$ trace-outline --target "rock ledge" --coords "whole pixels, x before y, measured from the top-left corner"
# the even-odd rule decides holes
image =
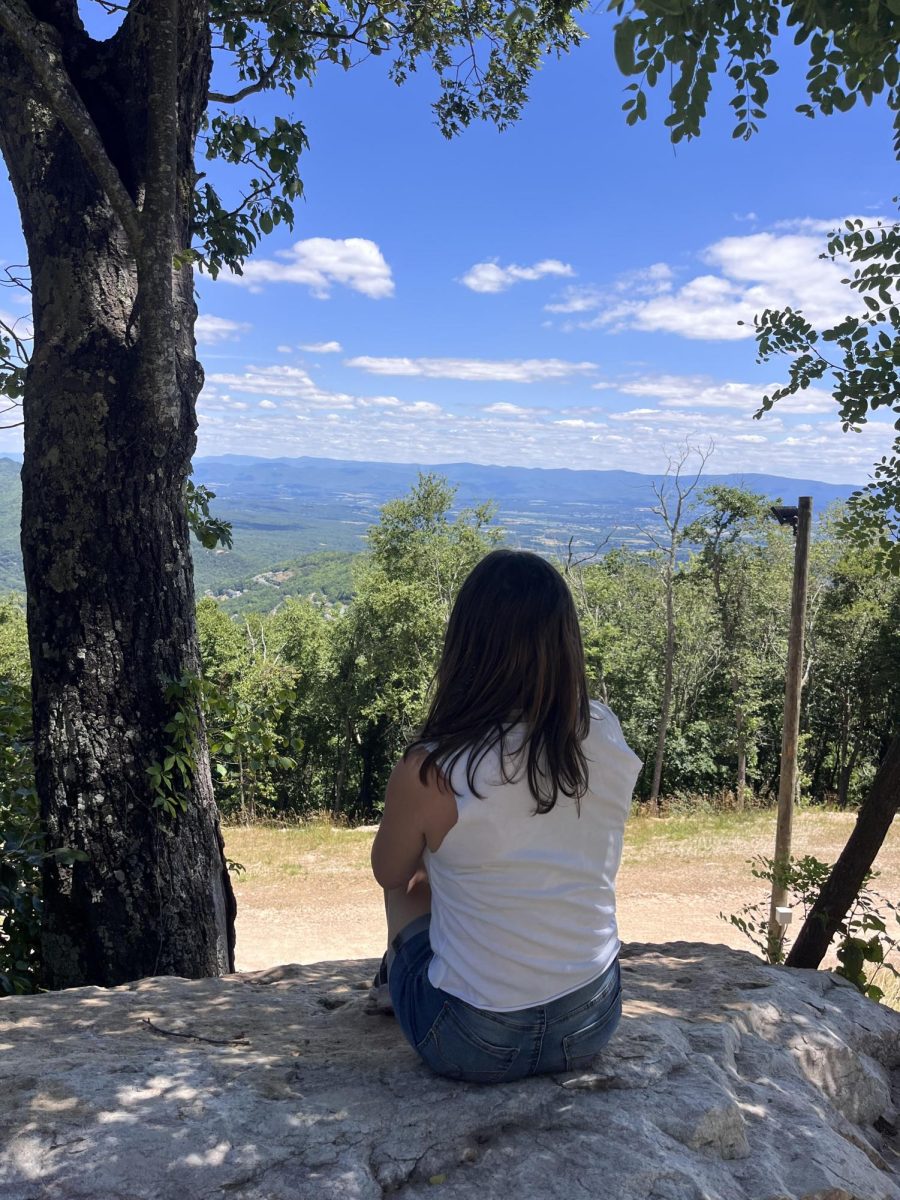
[[[485,1088],[452,1083],[432,1076],[403,1041],[392,1019],[364,1014],[365,993],[375,962],[322,963],[201,981],[157,977],[116,989],[88,988],[0,1002],[0,1195],[6,1200],[378,1200],[390,1193],[409,1200],[767,1200],[900,1200],[900,1014],[871,1003],[834,973],[778,969],[725,946],[681,942],[623,948],[624,1018],[614,1039],[590,1072]]]

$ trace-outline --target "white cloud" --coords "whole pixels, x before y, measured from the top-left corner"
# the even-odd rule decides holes
[[[648,301],[624,301],[610,306],[595,319],[593,326],[620,330],[628,328],[673,333],[695,340],[736,340],[751,336],[752,330],[737,323],[752,318],[752,311],[742,304],[737,290],[728,280],[711,275],[697,277],[676,290]]]
[[[363,407],[388,407],[395,408],[401,405],[401,401],[396,396],[376,396],[374,397],[361,397],[357,398],[358,404]]]
[[[609,413],[610,419],[617,421],[633,421],[635,420],[646,421],[648,417],[662,415],[658,409],[652,408],[638,408],[636,409]]]
[[[764,431],[781,435],[785,429],[785,420],[777,413],[768,415],[763,423],[756,422],[749,412],[731,414],[719,413],[712,424],[708,413],[696,410],[666,409],[648,406],[622,410],[608,409],[603,415],[611,422],[649,432],[657,444],[685,439],[707,440],[711,435],[717,445],[729,446],[738,435],[757,434]]]
[[[339,341],[334,340],[308,344],[301,344],[298,348],[303,351],[314,354],[325,354],[338,353],[342,352],[342,346]]]
[[[680,414],[644,413],[606,427],[597,422],[530,416],[517,420],[481,411],[448,412],[415,405],[394,409],[324,408],[295,412],[284,410],[242,411],[202,397],[202,453],[235,451],[247,453],[308,454],[394,461],[442,462],[468,461],[531,466],[638,470],[648,472],[665,468],[665,449],[687,437],[699,438],[708,431],[701,414]],[[864,480],[875,457],[889,445],[891,427],[870,428],[865,438],[841,434],[839,424],[827,420],[809,435],[791,434],[765,420],[763,428],[731,423],[716,430],[716,453],[708,469],[717,472],[761,472],[829,479]]]
[[[560,299],[545,305],[545,311],[563,314],[574,314],[593,311],[603,303],[604,294],[599,288],[588,285],[580,285],[567,288]]]
[[[360,356],[347,360],[346,365],[381,375],[452,379],[465,381],[530,383],[564,379],[594,371],[598,368],[593,362],[575,362],[555,359],[495,360],[436,358],[412,358]]]
[[[402,406],[402,412],[412,415],[436,415],[442,411],[439,405],[425,401],[417,401],[410,404]]]
[[[862,221],[865,228],[873,228],[880,223],[891,223],[891,218],[867,215],[851,214],[846,216],[827,219],[819,218],[791,218],[775,222],[773,228],[801,234],[815,234],[826,237],[834,231],[845,231],[845,221]]]
[[[623,400],[612,386],[603,395],[604,407],[526,408],[499,401],[485,407],[455,401],[446,408],[425,398],[367,397],[329,391],[301,369],[281,365],[249,369],[244,373],[211,378],[200,400],[201,453],[313,454],[336,457],[411,462],[473,462],[571,468],[619,468],[649,472],[664,469],[666,450],[687,438],[700,441],[714,433],[717,451],[708,469],[715,472],[762,472],[824,479],[865,480],[873,462],[888,449],[893,433],[890,419],[873,419],[860,435],[844,434],[831,413],[794,422],[783,404],[757,423],[746,409],[720,410],[663,406],[664,397],[648,396],[649,403],[619,411]]]
[[[471,290],[481,293],[497,293],[503,291],[520,282],[535,281],[548,276],[569,277],[575,273],[571,265],[555,259],[544,259],[529,267],[512,264],[502,267],[496,260],[481,262],[473,265],[462,277],[459,282]]]
[[[650,298],[671,291],[673,272],[668,264],[659,262],[641,269],[628,272],[618,278],[611,286],[604,289],[594,285],[579,285],[567,287],[559,299],[546,305],[545,311],[563,314],[575,314],[588,312],[613,303],[617,297],[626,297],[630,300],[640,297]]]
[[[614,389],[625,395],[653,398],[664,408],[698,408],[736,410],[751,414],[759,409],[764,395],[773,391],[777,384],[773,382],[756,384],[730,381],[717,381],[702,375],[681,376],[669,374],[644,376],[616,383],[603,382],[593,385],[598,390]],[[827,412],[832,411],[834,402],[824,389],[811,387],[798,396],[783,401],[784,409],[792,414]]]
[[[233,340],[251,328],[249,324],[211,315],[203,314],[197,317],[195,325],[195,333],[198,343],[205,344],[214,344],[229,340]]]
[[[352,406],[354,398],[346,394],[333,392],[315,383],[306,370],[299,367],[283,365],[275,365],[263,367],[248,367],[242,374],[226,373],[210,373],[207,382],[215,388],[221,386],[240,393],[260,395],[269,398],[274,396],[290,400],[300,400],[308,404],[333,407],[337,404]]]
[[[304,411],[307,416],[311,413],[318,417],[323,410],[363,411],[367,409],[382,410],[401,410],[409,416],[438,415],[442,410],[437,404],[423,400],[404,404],[399,398],[392,396],[362,396],[330,390],[316,383],[304,368],[284,365],[271,365],[262,367],[249,367],[241,373],[212,373],[207,376],[204,396],[209,403],[224,409],[247,408],[247,404],[233,399],[230,392],[261,396],[256,408],[267,410]],[[278,397],[278,405],[271,397]]]
[[[521,416],[528,415],[529,410],[520,406],[506,402],[498,402],[484,408],[483,412],[491,414],[514,416]]]
[[[297,242],[290,249],[278,251],[273,259],[252,260],[245,265],[242,275],[224,272],[219,278],[258,292],[268,283],[292,283],[308,287],[315,298],[328,299],[333,285],[340,284],[374,299],[384,299],[394,294],[394,283],[390,268],[377,244],[370,240],[361,238],[334,239],[318,237]]]
[[[281,344],[276,347],[278,353],[283,354],[290,354],[293,352],[293,348],[288,345]]]
[[[563,328],[665,332],[695,340],[736,340],[753,337],[752,318],[767,308],[799,308],[814,325],[830,325],[845,317],[852,298],[841,281],[847,272],[845,266],[820,258],[824,248],[823,230],[834,228],[835,222],[805,218],[795,222],[782,222],[778,232],[762,232],[724,238],[708,246],[698,257],[709,269],[678,285],[668,264],[656,264],[645,271],[629,273],[603,288],[593,285],[570,290],[547,308],[552,312],[581,317]]]

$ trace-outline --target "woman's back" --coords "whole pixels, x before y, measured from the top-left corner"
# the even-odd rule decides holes
[[[622,1015],[622,994],[615,909],[615,882],[633,785],[640,767],[609,708],[590,702],[578,616],[566,578],[549,563],[531,552],[501,548],[485,556],[467,576],[452,608],[427,718],[388,780],[382,821],[372,847],[373,872],[385,890],[389,948],[373,987],[376,1001],[385,982],[403,1035],[432,1070],[447,1077],[487,1083],[584,1067],[608,1043]]]
[[[432,894],[431,944],[435,954],[427,973],[431,984],[481,1009],[510,1011],[538,1005],[572,991],[603,972],[615,958],[620,947],[615,916],[615,879],[621,858],[624,827],[641,762],[626,744],[616,716],[603,705],[592,701],[590,731],[582,746],[588,761],[588,790],[579,801],[561,794],[550,812],[535,814],[535,799],[522,772],[511,782],[503,782],[497,747],[487,754],[474,771],[475,795],[467,779],[468,757],[460,758],[450,773],[459,816],[436,852],[424,852]],[[510,749],[516,749],[515,729],[510,738]]]

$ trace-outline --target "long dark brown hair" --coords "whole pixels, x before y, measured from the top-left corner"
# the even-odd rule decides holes
[[[418,747],[428,750],[418,772],[424,784],[435,769],[448,781],[455,764],[468,753],[467,784],[476,796],[475,771],[488,753],[499,746],[502,780],[509,783],[520,777],[523,759],[529,788],[540,814],[552,810],[560,793],[579,801],[588,788],[587,761],[581,745],[590,728],[590,709],[580,629],[571,593],[560,573],[536,553],[498,548],[480,561],[464,582],[450,616],[430,709],[421,731],[405,750],[404,757]],[[512,753],[507,738],[514,726],[524,726],[524,738]]]

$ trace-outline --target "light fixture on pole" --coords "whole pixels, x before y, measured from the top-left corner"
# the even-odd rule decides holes
[[[797,758],[802,682],[809,550],[812,509],[812,497],[800,497],[798,506],[773,506],[770,511],[777,521],[794,529],[795,545],[789,640],[786,674],[784,710],[772,892],[769,918],[768,945],[770,961],[778,960],[787,922],[783,920],[787,906],[788,894],[785,880],[791,852],[793,805],[797,776]]]

